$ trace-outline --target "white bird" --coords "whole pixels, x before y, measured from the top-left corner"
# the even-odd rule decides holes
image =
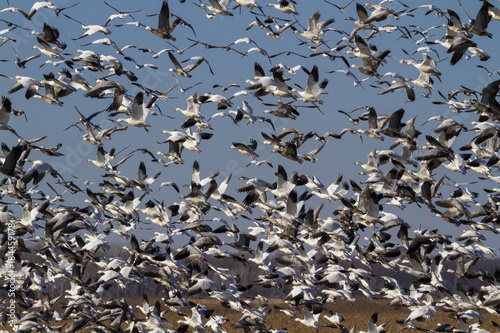
[[[278,0],[278,4],[270,3],[266,6],[277,8],[276,9],[284,13],[289,14],[299,15],[299,13],[295,8],[295,7],[291,1],[283,0]]]
[[[97,44],[102,44],[113,47],[116,51],[116,53],[123,55],[124,55],[122,51],[117,45],[116,43],[108,38],[101,38],[99,39],[98,39],[86,44],[81,45],[84,46],[85,46]]]
[[[27,18],[28,15],[23,11],[20,9],[13,7],[7,7],[5,8],[1,10],[0,9],[0,13],[3,12],[10,11],[8,12],[14,13],[18,12],[20,13]]]
[[[65,14],[63,14],[63,15],[72,20],[76,22],[81,24],[83,30],[85,30],[85,31],[81,36],[76,38],[72,38],[72,40],[77,40],[91,35],[95,33],[102,33],[106,35],[111,34],[109,33],[113,32],[105,27],[98,25],[87,25]]]
[[[200,104],[198,101],[197,95],[196,93],[192,95],[186,100],[187,102],[187,108],[188,109],[184,110],[178,107],[174,109],[174,111],[178,111],[185,115],[186,117],[193,118],[199,117],[201,116],[200,111]]]
[[[9,98],[2,96],[0,107],[0,130],[8,130],[15,134],[17,136],[18,136],[14,129],[8,125],[10,118],[11,113],[18,113],[20,114],[25,112],[21,111],[16,111],[12,109],[12,104]]]
[[[367,332],[363,331],[359,331],[359,333],[378,333],[385,332],[384,327],[387,325],[388,321],[384,323],[381,325],[377,326],[378,314],[377,312],[374,312],[368,321],[368,330]]]
[[[25,87],[27,88],[25,95],[25,98],[28,99],[32,97],[36,92],[40,86],[42,84],[35,79],[30,77],[17,75],[14,77],[9,77],[2,74],[0,74],[0,76],[12,79],[16,81],[15,85],[7,92],[10,94],[20,90]]]
[[[123,19],[130,16],[131,18],[135,20],[131,15],[131,13],[135,13],[140,11],[143,9],[131,11],[120,11],[118,10],[114,7],[109,4],[105,1],[103,2],[109,7],[113,9],[117,12],[117,14],[113,14],[109,16],[104,25],[105,28],[109,23],[111,21],[116,18],[121,19]]]
[[[56,58],[61,60],[65,59],[59,54],[64,50],[60,48],[56,46],[57,47],[51,47],[48,43],[44,41],[39,37],[37,37],[37,40],[40,45],[42,45],[42,47],[35,45],[31,48],[33,49],[37,49],[42,53],[47,56],[52,58]]]
[[[25,173],[22,178],[22,181],[27,184],[33,179],[33,185],[37,185],[44,177],[48,173],[54,177],[58,177],[58,172],[48,163],[41,160],[34,160],[32,165]]]
[[[291,27],[294,32],[314,42],[323,42],[323,39],[319,36],[325,33],[322,30],[335,21],[334,18],[319,22],[320,15],[322,14],[318,11],[309,18],[308,22],[308,26],[307,30],[301,32],[292,26]]]
[[[422,63],[418,63],[414,60],[408,60],[404,61],[404,64],[411,65],[412,65],[420,71],[428,74],[441,75],[441,74],[436,68],[437,66],[435,61],[425,53],[422,53],[423,59]]]
[[[75,4],[62,8],[58,8],[50,2],[35,2],[32,6],[28,14],[26,16],[24,12],[21,12],[26,18],[30,20],[37,11],[43,8],[48,9],[53,9],[56,14],[56,16],[58,16],[60,12],[64,10],[75,6],[79,4],[79,2]]]
[[[308,76],[306,89],[304,91],[300,91],[294,88],[291,89],[292,92],[297,92],[301,96],[304,101],[316,102],[323,105],[323,101],[317,97],[322,93],[323,89],[327,86],[329,80],[325,78],[321,83],[318,83],[319,79],[319,71],[317,65],[314,65]]]
[[[191,285],[187,291],[188,296],[189,295],[195,295],[205,291],[209,292],[210,291],[218,290],[220,289],[217,283],[216,284],[213,280],[206,276],[201,276],[199,273],[198,275],[191,277],[191,279],[194,283]]]
[[[131,118],[121,118],[114,121],[117,122],[125,122],[132,126],[137,127],[142,127],[148,132],[149,132],[147,128],[151,126],[146,122],[146,118],[150,111],[151,107],[143,104],[143,100],[144,96],[142,92],[139,92],[135,97],[132,103],[131,110]]]
[[[234,0],[239,4],[233,8],[237,8],[239,6],[243,6],[250,9],[256,8],[261,9],[261,6],[256,3],[256,0]]]
[[[330,73],[334,73],[338,72],[342,73],[351,79],[352,79],[353,83],[353,84],[355,87],[360,86],[362,87],[362,81],[364,81],[370,78],[371,77],[367,77],[365,78],[361,81],[350,71],[349,70],[345,70],[339,69],[340,70],[335,70],[328,72]]]
[[[187,77],[185,78],[190,78],[191,76],[190,72],[200,65],[204,60],[203,56],[200,58],[195,62],[183,67],[171,52],[168,52],[169,57],[175,68],[169,68],[168,70],[180,76]]]
[[[231,0],[219,0],[221,1],[213,0],[209,0],[210,4],[210,5],[204,4],[206,3],[201,3],[199,6],[203,8],[204,6],[215,14],[229,16],[233,16],[233,14],[227,10],[227,8],[231,2]]]
[[[355,39],[356,48],[346,51],[345,54],[352,54],[359,58],[363,60],[363,62],[368,61],[374,61],[380,63],[385,61],[378,57],[377,52],[368,47],[368,45],[364,39],[358,35],[357,36],[356,34]]]
[[[183,324],[184,324],[193,328],[198,331],[205,331],[204,320],[204,316],[202,317],[198,309],[198,306],[193,306],[195,307],[191,307],[192,314],[191,317],[185,316],[184,315],[185,320],[178,320],[178,323]]]
[[[149,48],[145,49],[146,48],[138,48],[143,52],[147,52],[151,53],[153,58],[156,59],[163,53],[166,52],[172,52],[176,51],[174,49],[166,48],[161,50],[157,52],[155,52]]]
[[[295,320],[300,322],[305,326],[313,328],[317,330],[321,329],[321,327],[318,322],[320,314],[320,313],[313,314],[311,310],[306,306],[304,306],[302,312],[304,316],[304,318],[303,319],[299,318],[295,318]]]
[[[221,95],[215,94],[206,93],[197,98],[200,103],[206,103],[213,102],[217,103],[217,109],[221,110],[227,109],[227,107],[231,107],[232,103],[225,97]]]

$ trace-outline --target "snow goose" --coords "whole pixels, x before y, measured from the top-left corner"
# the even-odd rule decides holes
[[[160,133],[167,134],[169,134],[169,138],[168,136],[163,142],[160,143],[173,142],[182,142],[188,139],[189,139],[189,135],[187,133],[181,132],[177,130],[172,131],[168,130],[164,130]]]
[[[254,65],[255,77],[254,75],[253,80],[249,79],[245,80],[245,82],[250,84],[250,86],[246,88],[250,90],[257,89],[259,90],[255,93],[257,97],[261,97],[270,93],[271,93],[271,87],[275,85],[274,77],[270,76],[266,76],[264,71],[259,63],[255,61]]]
[[[182,61],[182,63],[184,63],[190,60],[194,60],[198,61],[205,62],[209,68],[210,71],[213,76],[214,74],[214,73],[210,64],[204,57],[200,56],[194,56],[190,58]],[[180,52],[179,54],[181,54]]]
[[[58,99],[59,97],[56,92],[54,87],[46,82],[45,81],[44,86],[45,94],[43,95],[36,93],[31,97],[39,99],[49,104],[55,105],[62,106],[62,101],[61,103]]]
[[[200,65],[204,60],[204,58],[200,58],[195,62],[184,67],[183,67],[171,52],[168,52],[169,57],[171,61],[175,67],[175,69],[169,68],[168,70],[180,76],[187,77],[185,78],[189,78],[192,76],[188,73],[190,72]]]
[[[138,12],[140,12],[142,9],[131,11],[120,11],[118,10],[114,7],[109,4],[105,1],[104,0],[105,5],[106,5],[117,12],[117,14],[113,14],[109,16],[104,25],[105,28],[114,18],[123,19],[130,16],[134,21],[135,19],[130,14]]]
[[[156,29],[149,26],[144,27],[144,29],[150,31],[157,36],[163,39],[169,39],[174,41],[177,39],[171,35],[176,26],[181,22],[181,19],[177,17],[173,22],[170,22],[171,15],[169,10],[168,1],[163,1],[160,11],[158,19],[158,25]]]
[[[161,172],[161,171],[150,177],[148,177],[145,163],[141,160],[138,170],[138,177],[135,179],[131,180],[135,187],[144,192],[149,193],[151,190],[149,186],[160,176]]]
[[[83,30],[85,30],[85,31],[81,36],[76,38],[72,38],[72,40],[78,40],[87,36],[89,36],[95,33],[102,33],[106,35],[110,34],[112,30],[110,30],[105,27],[98,25],[87,25],[65,14],[63,14],[63,15],[72,20],[80,24],[81,24]]]
[[[378,28],[374,26],[374,25],[370,23],[366,23],[366,21],[369,17],[366,9],[361,4],[357,3],[356,4],[356,9],[359,20],[355,20],[355,19],[351,17],[348,17],[344,20],[348,20],[353,21],[356,26],[351,32],[349,38],[349,42],[353,42],[354,38],[359,30],[371,30],[378,31]]]
[[[187,140],[182,141],[182,146],[187,149],[195,152],[200,155],[201,151],[198,147],[198,146],[201,142],[201,140],[206,140],[210,139],[213,135],[213,133],[202,132],[202,131],[197,130],[193,133],[192,133],[190,128],[186,129],[186,133],[188,136]]]
[[[485,1],[484,4],[486,4],[488,7],[488,12],[491,16],[492,18],[496,20],[500,20],[500,10],[496,7],[487,1]]]
[[[302,68],[301,64],[293,67],[289,67],[281,63],[279,63],[271,68],[270,71],[273,72],[280,69],[284,69],[290,74],[295,74],[299,71],[298,70]],[[275,56],[278,55],[277,53]],[[271,57],[273,57],[272,55]]]
[[[169,151],[166,153],[159,151],[156,154],[164,157],[170,160],[172,162],[165,163],[166,166],[170,164],[171,163],[180,164],[184,164],[184,162],[181,158],[181,154],[184,147],[183,146],[182,142],[177,142],[169,141]]]
[[[201,103],[206,103],[213,102],[217,103],[217,109],[222,110],[224,110],[232,106],[232,104],[228,99],[221,95],[215,94],[206,93],[197,98],[200,104]]]
[[[37,49],[42,53],[47,56],[52,58],[56,58],[62,60],[64,60],[60,54],[63,50],[63,49],[56,47],[52,48],[48,43],[44,41],[39,37],[37,37],[37,40],[40,45],[42,45],[42,47],[35,45],[31,48],[33,49]]]
[[[221,90],[225,93],[227,93],[229,90],[229,88],[234,87],[240,87],[240,85],[235,83],[231,83],[229,84],[225,87],[219,84],[215,84],[214,83],[213,88],[217,88],[217,87],[221,88]]]
[[[249,156],[254,160],[259,156],[255,151],[257,147],[258,143],[255,139],[250,139],[250,144],[248,145],[242,143],[234,142],[232,144],[229,148],[238,150],[241,153]]]
[[[422,53],[423,59],[422,63],[417,63],[414,59],[405,61],[403,61],[403,63],[408,65],[412,65],[417,69],[422,72],[424,72],[428,74],[441,75],[441,74],[436,68],[436,62],[430,57],[425,53]]]
[[[368,154],[368,160],[366,164],[364,164],[361,162],[355,162],[356,165],[360,165],[363,169],[369,173],[381,173],[380,169],[379,168],[379,160],[377,156],[377,150],[374,150]]]
[[[117,45],[116,43],[108,38],[101,38],[96,40],[95,40],[86,44],[83,44],[82,47],[85,46],[97,44],[102,44],[113,47],[116,51],[116,53],[123,55],[124,55],[122,51]]]
[[[226,113],[231,114],[235,114],[235,118],[234,119],[235,123],[239,123],[242,119],[244,119],[248,120],[248,123],[254,123],[257,121],[262,122],[266,122],[270,123],[273,129],[274,130],[275,130],[273,122],[269,119],[264,117],[256,116],[253,114],[253,110],[251,106],[249,105],[247,101],[243,101],[242,104],[243,104],[242,108],[238,107],[236,111],[232,110],[231,110]]]
[[[496,100],[496,96],[500,89],[500,80],[496,80],[488,84],[482,89],[481,94],[480,100],[473,102],[473,106],[478,111],[485,114],[493,120],[498,117],[495,115],[498,111],[499,108],[498,103]]]
[[[321,313],[315,313],[315,314],[306,306],[304,306],[302,312],[304,316],[304,318],[295,318],[295,320],[299,322],[308,327],[314,328],[317,332],[321,327],[318,322],[320,314]]]
[[[282,100],[278,100],[276,106],[279,107],[275,110],[265,110],[262,112],[272,114],[277,117],[282,118],[289,118],[293,120],[295,120],[297,116],[301,114],[297,111],[297,107],[288,103],[284,104]],[[273,105],[271,104],[264,104],[267,105]]]
[[[346,8],[355,0],[350,0],[347,4],[341,7],[329,1],[325,0],[323,0],[327,3],[335,7],[339,10],[340,13],[344,13],[346,12]]]
[[[48,163],[41,160],[35,160],[30,168],[26,171],[21,180],[26,184],[33,180],[33,185],[37,185],[44,177],[48,173],[52,175],[55,179],[59,175],[57,171]]]
[[[278,170],[275,174],[277,177],[276,187],[275,188],[270,190],[270,191],[274,196],[285,200],[293,189],[294,189],[296,185],[292,182],[292,179],[288,180],[287,174],[286,171],[282,165],[278,165]]]
[[[480,144],[489,139],[499,134],[500,132],[500,128],[494,124],[489,122],[471,122],[471,125],[476,125],[470,130],[477,132],[478,134],[471,140],[475,140],[475,143],[479,145]]]
[[[489,13],[489,7],[487,2],[483,2],[483,4],[477,14],[475,19],[471,19],[469,22],[464,24],[468,32],[472,33],[479,36],[486,36],[492,39],[492,34],[486,31],[488,24],[491,19],[491,15]]]
[[[195,305],[197,306],[191,307],[192,315],[191,317],[183,316],[186,319],[177,321],[178,323],[186,325],[193,328],[198,331],[204,331],[206,330],[204,325],[205,317],[211,315],[206,311],[202,311],[203,317],[197,307],[201,305]],[[189,292],[189,295],[193,295],[199,293],[199,292],[210,291],[217,288],[217,284],[213,281],[207,277],[201,278],[196,277],[197,281],[193,286],[197,286],[195,287],[201,290],[193,294],[193,291]],[[187,290],[195,290],[191,288]],[[187,328],[183,331],[187,331]]]
[[[194,126],[196,126],[196,131],[203,131],[206,129],[214,129],[204,117],[200,115],[199,117],[187,118],[181,126],[181,128],[185,129]]]
[[[114,121],[117,122],[125,122],[130,125],[136,127],[142,127],[148,132],[149,132],[147,128],[151,126],[145,121],[150,109],[147,106],[143,105],[143,100],[144,96],[142,92],[139,92],[135,97],[132,103],[131,110],[131,118],[121,118]]]
[[[117,173],[118,172],[116,168],[127,160],[133,155],[131,154],[127,155],[127,156],[118,162],[114,165],[111,164],[111,160],[115,158],[116,154],[115,153],[115,149],[113,148],[108,152],[104,151],[104,149],[101,144],[100,146],[99,144],[97,151],[97,158],[96,160],[88,159],[88,161],[93,163],[96,167],[102,168],[108,171]]]
[[[356,87],[360,86],[363,87],[362,85],[362,81],[369,79],[369,77],[365,78],[360,81],[351,71],[342,69],[338,69],[338,70],[329,71],[329,73],[342,73],[348,77],[353,81],[353,85]]]
[[[326,188],[321,184],[321,186],[311,192],[320,198],[326,200],[330,203],[333,203],[333,200],[339,200],[345,196],[348,192],[349,188],[347,183],[342,183],[343,176],[339,174],[339,177]]]
[[[391,82],[392,84],[379,95],[383,95],[396,90],[403,89],[404,89],[407,95],[407,101],[405,102],[411,102],[415,101],[416,96],[415,95],[414,89],[411,85],[406,82],[406,78],[405,81],[395,81],[395,80]]]
[[[298,155],[297,150],[297,145],[293,142],[285,142],[282,147],[271,150],[272,153],[278,153],[284,157],[293,161],[300,163],[298,164],[302,164],[302,158]]]
[[[125,88],[117,82],[109,80],[100,80],[96,85],[89,90],[87,92],[84,96],[87,97],[96,98],[100,98],[108,89],[112,89],[120,95],[126,94],[125,93]],[[121,102],[120,105],[116,105],[116,109],[121,106]]]
[[[107,170],[111,170],[112,168],[110,163],[111,155],[105,152],[103,147],[99,145],[97,152],[97,158],[96,160],[88,159],[88,161],[93,163],[96,166]]]
[[[12,104],[9,98],[8,98],[3,95],[0,103],[0,130],[7,130],[11,131],[14,135],[19,136],[14,129],[10,126],[8,124],[10,117],[11,113],[12,113],[16,115],[24,114],[24,111],[20,110],[21,111],[17,111],[12,108]],[[5,165],[5,168],[7,168],[7,165]],[[2,169],[4,169],[4,166],[2,166]]]
[[[396,12],[392,9],[386,6],[378,4],[365,3],[365,6],[369,6],[375,8],[375,10],[371,12],[369,16],[365,21],[366,25],[372,22],[378,22],[382,21],[386,19],[391,15],[393,15],[398,19],[400,14]]]
[[[14,51],[16,58],[15,64],[20,68],[22,69],[26,69],[26,66],[25,68],[26,63],[41,56],[41,54],[36,54],[29,57],[21,61],[15,49],[14,50]]]
[[[102,145],[102,140],[111,140],[111,134],[117,131],[122,131],[127,129],[127,126],[123,126],[119,127],[116,126],[100,130],[96,133],[94,133],[94,129],[89,122],[85,122],[87,132],[82,131],[82,139],[90,143],[91,144],[99,146]]]
[[[462,36],[456,36],[452,39],[451,43],[451,47],[450,45],[446,53],[453,53],[450,63],[451,65],[455,65],[462,57],[467,50],[472,47],[477,47],[477,44],[470,39]]]
[[[449,140],[454,137],[457,137],[459,132],[463,130],[468,131],[467,127],[461,123],[453,119],[447,118],[440,116],[433,116],[428,119],[423,125],[432,120],[437,120],[442,122],[432,131],[439,134],[439,142],[445,142]],[[475,131],[481,131],[478,127]],[[488,135],[492,133],[488,133]]]
[[[236,191],[240,192],[248,192],[253,190],[257,190],[262,192],[266,190],[267,189],[271,189],[274,187],[270,183],[260,178],[250,178],[246,176],[242,176],[237,179],[244,180],[247,182]]]
[[[137,50],[139,50],[145,53],[147,52],[151,53],[153,58],[156,59],[163,53],[166,52],[171,52],[175,51],[174,49],[166,48],[161,50],[157,52],[155,52],[149,48],[140,48]]]
[[[28,15],[22,10],[14,7],[7,7],[5,8],[1,10],[0,9],[0,13],[3,12],[10,11],[8,12],[14,13],[18,12],[22,14],[23,16],[27,18]]]
[[[295,95],[291,92],[291,87],[290,87],[285,83],[285,79],[283,77],[283,70],[279,69],[281,70],[277,70],[273,71],[273,77],[275,85],[271,87],[271,92],[272,94],[282,98],[292,98],[296,99]]]
[[[265,56],[266,56],[269,61],[269,63],[271,63],[271,59],[268,54],[267,51],[257,46],[253,47],[252,47],[247,50],[242,57],[247,55],[247,54],[251,52],[256,51]]]
[[[98,71],[103,72],[104,67],[101,63],[100,55],[90,50],[84,50],[78,49],[77,52],[81,54],[71,59],[74,61],[80,61],[84,64],[83,69],[86,69],[91,71],[96,72]]]
[[[421,8],[426,8],[427,10],[425,14],[426,15],[428,15],[434,11],[436,12],[436,16],[441,17],[446,13],[447,13],[447,10],[444,10],[444,11],[437,7],[433,5],[421,5],[416,9]]]
[[[496,153],[495,154],[491,156],[487,162],[483,161],[483,160],[478,158],[473,160],[469,160],[465,165],[465,168],[468,168],[478,173],[483,175],[489,180],[493,177],[491,173],[491,171],[492,167],[496,165],[500,160],[500,156]]]
[[[256,0],[235,0],[238,4],[232,9],[237,8],[240,6],[243,6],[250,9],[256,8],[261,9],[262,7],[256,3]]]
[[[62,8],[58,8],[50,2],[35,2],[31,8],[28,14],[26,15],[23,13],[27,19],[31,20],[31,19],[36,13],[36,12],[42,8],[49,9],[53,9],[57,16],[58,16],[60,12],[66,9],[68,9],[75,6],[79,4],[79,2],[75,4]]]
[[[324,34],[323,29],[335,21],[333,18],[318,23],[321,13],[318,11],[309,18],[308,23],[308,29],[302,32],[291,26],[292,30],[296,33],[314,42],[323,42],[323,40],[319,35]]]
[[[178,111],[185,115],[186,117],[191,118],[196,118],[201,116],[200,111],[200,105],[198,102],[197,94],[196,93],[192,95],[186,100],[187,102],[187,108],[188,109],[184,110],[180,108],[175,108],[174,111]]]
[[[204,4],[206,3],[201,3],[199,6],[203,8],[205,7],[215,14],[229,16],[233,16],[233,14],[227,10],[227,8],[232,0],[219,0],[221,1],[213,0],[209,0],[210,4],[210,5]],[[208,13],[207,16],[208,18]]]
[[[309,75],[308,76],[306,88],[304,91],[300,91],[294,88],[291,89],[291,92],[297,92],[301,96],[304,101],[317,102],[315,103],[323,104],[323,102],[318,96],[322,93],[323,89],[327,86],[329,80],[325,78],[321,83],[318,83],[319,77],[319,71],[317,65],[314,65],[311,71],[309,72],[303,68]]]
[[[375,61],[380,63],[384,61],[382,58],[380,58],[378,54],[369,47],[364,39],[358,35],[356,35],[355,38],[355,44],[358,47],[350,51],[347,51],[346,54],[350,54],[351,53],[353,54],[364,61]]]
[[[256,25],[261,29],[266,29],[267,31],[266,35],[267,35],[275,39],[282,39],[281,33],[285,31],[286,29],[291,28],[293,24],[297,23],[297,21],[293,22],[289,22],[283,25],[279,25],[275,18],[273,18],[266,20],[266,23],[270,20],[272,20],[276,23],[274,31],[270,24],[264,24],[257,16],[255,20],[247,26],[246,30],[250,29]],[[285,55],[295,54],[304,58],[306,57],[297,53],[289,51],[284,51],[269,57],[270,58],[274,57],[281,54],[287,54]]]
[[[41,84],[47,84],[54,87],[56,96],[59,97],[63,97],[68,95],[78,90],[71,85],[72,76],[67,69],[63,69],[63,71],[58,73],[59,75],[58,79],[55,78],[54,74],[50,73],[48,74],[44,74],[44,80],[40,81]]]
[[[480,61],[486,61],[490,59],[492,57],[483,50],[476,47],[470,47],[466,50],[472,53],[472,55],[465,55],[465,59],[469,61],[472,57],[476,56],[478,57]]]
[[[387,321],[381,325],[378,325],[377,327],[378,313],[376,312],[374,312],[368,321],[368,330],[367,332],[363,331],[359,331],[359,333],[378,333],[385,332],[385,327],[389,321]]]
[[[293,0],[287,1],[289,0],[278,0],[278,4],[269,3],[267,6],[276,8],[278,10],[284,13],[289,14],[299,15],[299,13],[297,12],[293,3],[292,4]]]

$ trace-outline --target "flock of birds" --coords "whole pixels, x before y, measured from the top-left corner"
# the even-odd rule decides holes
[[[282,312],[309,328],[356,333],[356,328],[344,327],[342,317],[329,306],[342,300],[353,301],[359,295],[372,299],[387,298],[393,306],[410,308],[410,314],[397,322],[405,328],[422,329],[419,322],[433,318],[436,311],[447,310],[460,326],[442,325],[429,332],[483,332],[481,310],[500,315],[500,270],[476,269],[475,264],[496,254],[485,239],[499,233],[498,210],[500,190],[493,187],[499,162],[500,105],[497,100],[500,82],[487,66],[495,60],[483,49],[494,43],[500,10],[488,1],[473,1],[479,10],[464,22],[448,2],[418,6],[408,1],[383,1],[379,4],[347,2],[282,0],[266,5],[260,0],[163,1],[153,16],[139,10],[123,11],[104,1],[95,7],[111,15],[101,26],[91,17],[78,17],[78,9],[87,5],[82,2],[59,7],[50,2],[37,2],[30,8],[5,7],[0,12],[2,58],[13,48],[12,59],[3,60],[2,68],[13,67],[21,73],[12,77],[1,73],[4,90],[0,106],[0,127],[2,141],[0,211],[3,289],[7,289],[9,274],[15,274],[16,320],[8,316],[9,298],[1,298],[2,325],[17,332],[184,332],[189,330],[223,332],[226,318],[193,301],[197,297],[211,297],[242,315],[231,327],[246,332],[285,332],[287,328],[271,327],[265,320],[272,312]],[[13,117],[33,119],[43,101],[80,119],[71,124],[57,124],[67,132],[79,133],[97,155],[85,167],[105,170],[100,180],[65,174],[58,167],[65,143],[47,147],[42,143],[54,134],[35,139],[13,123]],[[288,165],[318,166],[329,145],[349,145],[358,135],[366,146],[373,142],[388,149],[371,149],[366,163],[358,162],[363,181],[347,180],[341,175],[324,184],[315,174],[285,170]],[[246,175],[257,169],[266,176],[205,175],[203,146],[208,148],[215,138],[231,134],[223,129],[247,123],[254,132],[252,139],[233,141],[228,153],[248,156]],[[458,70],[472,61],[488,79],[477,91],[470,88],[466,77],[448,92],[433,90],[448,66]],[[258,41],[244,36],[228,44],[196,36],[217,20],[227,25],[251,17],[246,29],[260,37]],[[359,93],[357,110],[336,112],[324,97],[333,82],[352,82]],[[339,122],[350,122],[341,132],[322,132],[279,126],[281,119],[314,127],[308,120],[310,112],[334,113]],[[142,306],[128,304],[126,290],[132,285],[163,285],[162,297],[153,304],[145,294]],[[260,278],[245,285],[227,269],[213,265],[213,258],[234,261],[235,265],[256,265]],[[406,96],[407,107],[382,112],[362,96],[368,89],[381,95]],[[409,105],[416,103],[441,108],[442,112],[426,121],[437,125],[427,135],[420,131]],[[286,290],[287,308],[272,307],[266,296],[244,297],[253,286]],[[427,210],[439,223],[436,228],[420,228],[418,218],[394,214],[393,210]],[[177,83],[164,92],[140,79],[144,73],[164,72]],[[152,139],[147,147],[111,140],[125,130],[132,137],[145,130]],[[167,179],[161,171],[151,176],[147,172],[156,166],[191,170],[191,179]],[[127,258],[107,256],[113,234],[126,240]],[[16,235],[15,270],[9,272],[6,260],[9,231]],[[199,73],[214,78],[218,94],[197,90]],[[229,84],[217,81],[224,71],[234,71],[240,76],[254,72],[253,77]],[[16,44],[20,32],[37,53],[24,59]],[[221,69],[211,61],[229,54],[241,56],[241,62]],[[286,38],[296,46],[272,55],[269,46]],[[143,34],[154,34],[161,51],[140,44]],[[383,332],[387,323],[378,326],[376,312],[368,324],[368,333]],[[83,34],[70,37],[62,26],[80,23]],[[394,276],[396,272],[414,277],[410,287],[402,286]],[[419,27],[425,15],[436,16],[439,26]],[[414,80],[396,71],[413,65],[419,75]],[[321,3],[324,9],[304,18],[307,5]],[[122,34],[137,45],[119,46],[112,38]],[[105,295],[111,287],[122,290],[122,299],[111,299]],[[35,30],[25,28],[43,14],[49,17]],[[150,239],[140,240],[139,231],[152,227],[156,230]],[[169,187],[179,195],[169,202],[160,187]],[[375,45],[391,37],[392,49],[378,50]],[[186,109],[172,107],[173,98],[186,98]],[[184,318],[172,323],[164,316],[170,310]],[[459,184],[450,179],[466,174],[476,178]],[[30,68],[43,67],[43,77],[30,77]],[[370,270],[380,265],[391,274],[376,276]],[[86,96],[85,104],[71,104],[74,95]],[[351,32],[339,28],[342,20],[352,21]],[[71,286],[55,298],[54,293],[63,282]],[[399,39],[416,48],[398,51]],[[449,228],[464,228],[458,237],[448,235]],[[474,183],[483,181],[484,193],[472,190]],[[57,122],[57,114],[49,114],[40,121]],[[99,268],[97,275],[85,274],[89,265]],[[19,110],[20,99],[25,99],[31,109]],[[196,23],[187,12],[203,13]],[[457,284],[451,284],[444,273],[453,273]],[[374,289],[373,280],[384,281],[382,289]],[[308,78],[303,89],[295,75]],[[126,177],[127,169],[137,170],[137,177]],[[151,63],[138,63],[139,56],[153,59]],[[315,64],[287,66],[296,60]],[[25,259],[28,252],[39,257],[34,261]],[[164,118],[169,129],[157,130]],[[478,281],[481,287],[473,287],[466,281]],[[331,324],[319,325],[320,316]],[[158,21],[151,27],[140,22]],[[474,115],[474,122],[460,121]],[[139,167],[131,162],[140,157]],[[333,63],[337,69],[325,71]]]

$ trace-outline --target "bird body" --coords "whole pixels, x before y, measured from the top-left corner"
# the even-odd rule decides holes
[[[146,118],[150,110],[143,104],[143,92],[139,92],[135,97],[132,103],[131,110],[131,118],[121,118],[116,120],[116,122],[125,122],[130,125],[136,127],[143,127],[147,131],[147,127],[151,126],[146,122]]]
[[[321,93],[328,83],[328,79],[324,79],[321,83],[318,83],[319,79],[319,73],[318,66],[314,65],[308,76],[306,89],[304,91],[300,91],[294,88],[290,91],[297,92],[305,101],[316,102],[323,105],[323,101],[318,97]]]

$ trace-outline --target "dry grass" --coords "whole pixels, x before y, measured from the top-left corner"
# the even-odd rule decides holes
[[[364,299],[353,302],[340,302],[336,304],[329,304],[328,309],[340,313],[344,318],[343,325],[349,330],[356,325],[356,332],[368,330],[368,323],[369,319],[374,312],[379,312],[378,321],[379,325],[387,321],[389,322],[385,327],[386,331],[390,333],[403,332],[409,332],[401,325],[396,323],[396,321],[407,317],[410,311],[404,308],[398,309],[389,305],[387,300],[377,300],[371,301]],[[291,333],[301,333],[316,332],[314,328],[309,328],[296,321],[291,317],[275,308],[277,306],[291,309],[290,305],[278,299],[270,300],[273,310],[266,320],[266,327],[271,327],[275,329],[286,329]],[[214,310],[214,315],[223,315],[227,318],[227,322],[222,325],[228,332],[243,332],[243,329],[236,329],[232,327],[242,316],[240,312],[227,309],[221,306],[219,301],[211,298],[195,298],[190,300],[191,302],[204,305],[208,308]],[[432,320],[417,323],[419,328],[428,329],[435,329],[440,324],[450,324],[456,327],[460,327],[458,320],[451,318],[449,313],[442,312],[438,312]],[[498,321],[498,317],[483,311],[481,313],[486,321],[479,327],[490,332],[497,332],[496,328],[492,325],[491,320]],[[328,332],[340,332],[339,328],[327,327],[331,323],[324,318],[322,313],[319,323],[322,327],[321,331]],[[164,318],[173,324],[178,325],[178,321],[185,318],[172,311],[168,311]],[[62,323],[53,323],[55,327],[64,324],[62,332],[72,324],[69,320]],[[142,304],[142,299],[127,300],[130,305],[134,306],[138,304]],[[300,318],[304,315],[299,311],[295,311]],[[136,315],[140,318],[141,311],[136,310]],[[182,312],[187,316],[191,315],[190,311]],[[150,301],[152,303],[157,300],[151,296]],[[128,328],[128,324],[123,324],[122,329]],[[251,303],[253,306],[258,307],[259,303]],[[469,320],[470,325],[478,320]],[[88,332],[88,330],[83,329],[78,332]],[[194,332],[191,328],[187,332]],[[9,327],[4,328],[9,330]]]
[[[344,318],[343,325],[349,330],[356,324],[356,333],[360,330],[368,331],[368,320],[374,312],[379,312],[378,321],[379,325],[389,320],[389,322],[386,327],[386,332],[409,332],[401,325],[396,323],[397,320],[406,318],[409,315],[410,311],[406,309],[396,309],[388,304],[388,301],[384,300],[371,301],[367,300],[361,300],[354,302],[340,302],[337,304],[327,306],[329,310],[333,310],[341,314]],[[306,327],[289,316],[278,310],[273,309],[273,312],[267,317],[266,326],[278,329],[286,328],[291,333],[301,333],[316,332],[315,329]],[[441,312],[436,314],[436,318],[428,321],[418,323],[418,327],[428,329],[435,329],[438,325],[447,323],[456,327],[460,327],[458,320],[450,318],[448,313]],[[229,332],[242,332],[242,329],[236,330],[231,326],[241,318],[241,314],[233,310],[228,310],[225,314],[228,322],[222,326]],[[218,306],[217,301],[209,299],[200,299],[195,301],[206,306],[211,309],[216,309],[216,314],[221,314],[226,310],[219,305]],[[482,312],[485,321],[480,327],[494,333],[496,330],[491,323],[491,320],[499,320],[495,316],[486,312]],[[330,332],[340,332],[338,328],[325,327],[332,324],[321,315],[319,323],[322,327],[321,331]],[[271,300],[272,305],[276,305],[290,309],[289,305],[280,300]],[[182,317],[176,315],[171,320],[177,320]],[[299,317],[304,316],[300,312],[296,312]],[[477,320],[471,320],[469,323],[477,322]]]

